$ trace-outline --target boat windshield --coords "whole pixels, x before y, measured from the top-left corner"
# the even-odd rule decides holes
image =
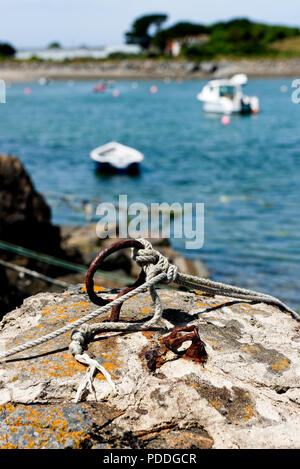
[[[235,87],[233,86],[224,86],[224,85],[219,87],[219,93],[220,97],[227,97],[232,99],[234,97],[235,91]]]

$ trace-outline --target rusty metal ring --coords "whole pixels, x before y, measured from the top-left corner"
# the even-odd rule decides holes
[[[95,304],[99,306],[103,306],[114,300],[112,299],[104,299],[97,295],[94,290],[94,280],[93,278],[97,270],[101,265],[106,258],[113,253],[121,249],[132,247],[139,249],[145,249],[142,243],[135,239],[129,239],[127,240],[122,240],[115,243],[109,247],[100,252],[92,262],[88,270],[86,277],[86,289],[90,300]],[[122,296],[128,292],[141,285],[145,282],[145,274],[142,270],[134,283],[130,286],[123,288],[119,293],[116,298]],[[109,320],[112,322],[118,322],[121,308],[122,304],[113,308]]]

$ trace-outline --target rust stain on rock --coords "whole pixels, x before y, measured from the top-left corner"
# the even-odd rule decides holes
[[[153,336],[154,332],[152,331],[142,331],[142,335],[148,339],[149,341]]]

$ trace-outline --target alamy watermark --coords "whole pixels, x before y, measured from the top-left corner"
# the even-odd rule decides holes
[[[96,232],[98,237],[102,239],[118,237],[122,239],[139,237],[158,238],[167,238],[184,239],[186,249],[200,249],[204,243],[204,203],[183,203],[175,202],[171,204],[165,202],[161,203],[151,203],[149,207],[145,203],[136,202],[128,205],[127,195],[119,195],[119,200],[117,205],[110,203],[103,203],[99,204],[96,210],[96,215],[100,218],[96,226]]]
[[[4,80],[0,79],[0,104],[5,104],[6,102],[6,85]]]
[[[295,88],[295,89],[292,94],[291,98],[292,102],[296,104],[300,103],[300,79],[294,79],[291,86],[293,87],[291,88]]]

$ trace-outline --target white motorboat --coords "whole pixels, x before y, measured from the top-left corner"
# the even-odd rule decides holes
[[[197,96],[197,99],[203,102],[203,110],[207,112],[227,114],[238,113],[242,114],[259,113],[259,100],[257,96],[251,96],[251,97],[244,95],[242,87],[247,83],[248,79],[245,74],[238,74],[229,79],[215,79],[208,82]]]
[[[137,173],[139,170],[139,163],[144,159],[144,155],[135,149],[121,144],[117,142],[110,142],[93,150],[90,154],[91,159],[97,163],[97,167],[100,171],[111,172],[122,172]]]

